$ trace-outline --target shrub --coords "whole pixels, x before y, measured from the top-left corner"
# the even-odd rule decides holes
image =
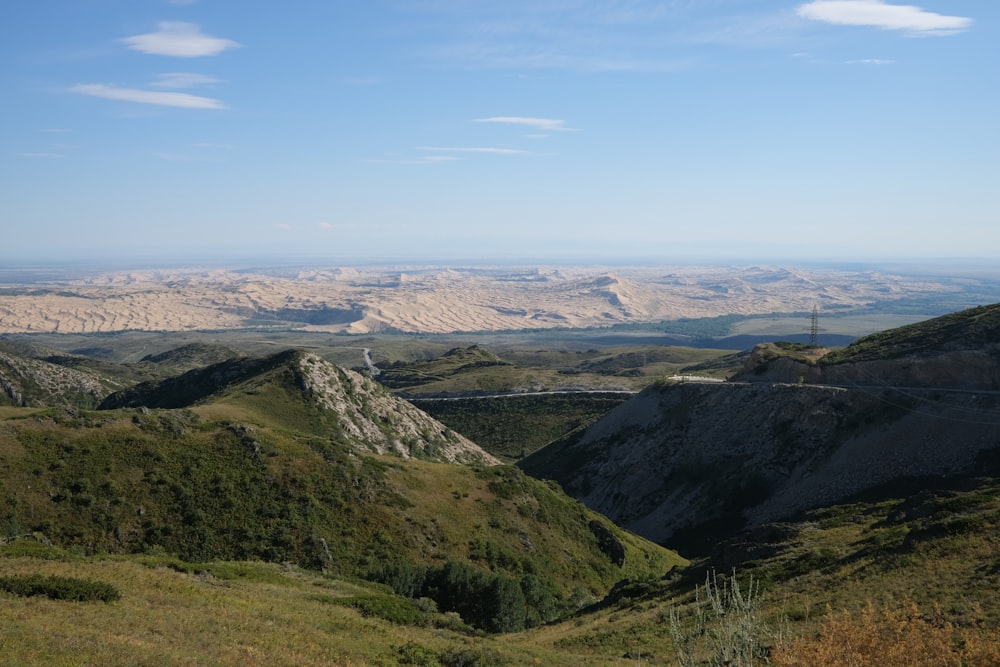
[[[402,625],[419,626],[427,624],[427,618],[423,611],[411,600],[397,595],[370,595],[333,599],[336,604],[352,607],[360,611],[363,615],[377,617],[390,622]]]
[[[943,618],[938,610],[929,615],[924,615],[914,602],[908,600],[898,609],[877,611],[870,601],[857,617],[844,610],[838,614],[828,609],[819,634],[796,638],[775,648],[771,656],[772,663],[778,667],[838,667],[845,665],[888,667],[994,667],[1000,664],[1000,633],[996,630],[987,631],[979,627],[957,628]]]
[[[692,667],[703,664],[712,666],[751,667],[765,662],[767,655],[767,642],[773,633],[763,620],[758,609],[759,585],[751,577],[745,591],[740,585],[734,572],[730,578],[721,582],[714,572],[707,573],[704,588],[696,588],[696,600],[690,612],[692,618],[685,622],[674,607],[669,610],[669,628],[679,667]]]
[[[404,665],[415,665],[419,667],[440,667],[441,663],[438,658],[436,652],[419,644],[413,642],[410,642],[397,648],[397,653],[399,657],[399,664]]]
[[[463,648],[459,649],[452,649],[441,654],[439,659],[443,667],[503,667],[509,663],[494,649]]]
[[[120,599],[120,592],[113,586],[106,583],[90,580],[67,577],[35,574],[33,575],[4,577],[0,578],[0,589],[15,595],[28,597],[42,595],[55,600],[114,602]]]

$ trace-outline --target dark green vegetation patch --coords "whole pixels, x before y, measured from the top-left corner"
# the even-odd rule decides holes
[[[0,577],[0,590],[22,597],[44,596],[54,600],[62,600],[87,602],[91,601],[112,602],[119,600],[121,596],[117,588],[110,584],[91,580],[60,576],[35,574],[35,575]]]
[[[519,460],[556,440],[581,431],[629,398],[630,394],[596,393],[580,393],[482,398],[465,398],[442,400],[413,398],[412,403],[451,428],[475,442],[495,456],[509,462]]]

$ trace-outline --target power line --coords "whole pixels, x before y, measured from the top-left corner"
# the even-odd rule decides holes
[[[815,347],[819,347],[819,316],[818,305],[814,304],[811,317],[811,322],[809,344]]]

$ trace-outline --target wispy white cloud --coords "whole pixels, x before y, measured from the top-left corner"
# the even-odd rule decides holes
[[[859,59],[855,60],[846,61],[846,64],[857,65],[869,65],[878,66],[895,64],[895,61],[890,59]]]
[[[85,95],[118,101],[165,106],[195,109],[221,109],[226,108],[221,101],[211,98],[176,92],[153,91],[131,88],[126,88],[104,84],[80,84],[71,88],[72,92]]]
[[[579,131],[574,128],[567,127],[565,120],[557,119],[513,116],[499,116],[493,117],[474,119],[473,122],[482,123],[492,123],[509,124],[526,126],[545,131]]]
[[[462,158],[454,155],[435,155],[431,156],[424,156],[417,158],[371,158],[362,160],[362,162],[374,164],[390,164],[413,165],[420,165],[443,164],[462,160]]]
[[[814,0],[797,7],[796,13],[803,18],[841,25],[866,26],[903,31],[918,35],[950,35],[962,32],[970,28],[974,20],[966,17],[943,15],[928,11],[916,6],[888,4],[883,0]]]
[[[473,153],[503,155],[518,155],[527,153],[527,151],[517,149],[494,147],[434,147],[422,146],[420,147],[415,147],[415,150],[432,152],[451,153]]]
[[[156,32],[132,36],[120,40],[131,49],[147,54],[189,58],[216,55],[228,49],[239,47],[237,42],[227,39],[210,36],[202,33],[199,26],[184,22],[160,22]]]
[[[148,85],[158,88],[183,89],[216,84],[221,82],[221,80],[211,76],[196,73],[184,72],[161,73],[155,81]]]

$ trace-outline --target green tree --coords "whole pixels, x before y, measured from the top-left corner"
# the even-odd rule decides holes
[[[505,576],[495,576],[486,591],[486,630],[493,632],[512,632],[524,629],[526,617],[526,606],[524,594],[518,582]]]

